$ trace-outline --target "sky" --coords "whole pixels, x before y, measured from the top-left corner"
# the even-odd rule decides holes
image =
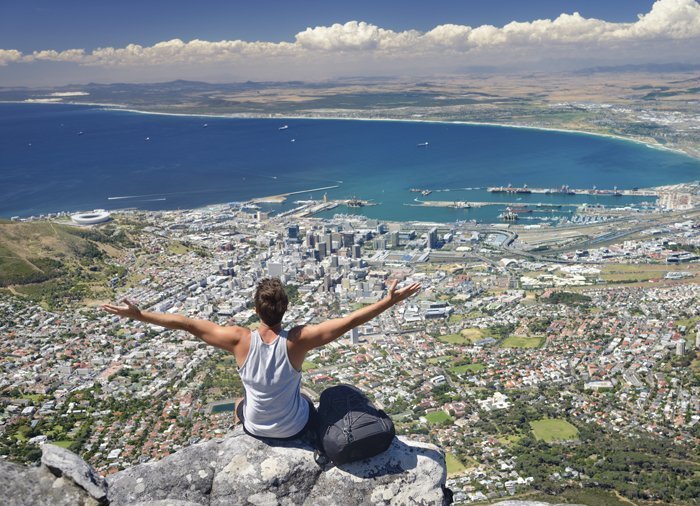
[[[90,82],[155,82],[181,78],[220,82],[255,80],[324,80],[348,76],[424,76],[461,73],[482,67],[505,72],[541,70],[571,70],[584,67],[636,63],[700,63],[700,4],[695,0],[408,0],[354,0],[346,3],[329,0],[188,1],[174,0],[82,0],[3,0],[0,6],[0,86],[40,86]]]

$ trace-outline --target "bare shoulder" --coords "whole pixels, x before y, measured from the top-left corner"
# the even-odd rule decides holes
[[[251,330],[247,328],[234,325],[226,326],[222,327],[222,331],[226,333],[230,337],[234,339],[234,341],[238,342],[242,339],[248,338],[251,334]]]
[[[220,326],[215,332],[209,343],[226,350],[231,351],[237,347],[242,343],[248,342],[251,331],[245,327],[235,326]]]
[[[300,325],[292,328],[288,331],[287,336],[287,340],[293,343],[297,343],[301,340],[302,332],[305,326],[304,325]]]
[[[300,325],[292,328],[288,331],[287,338],[290,347],[293,347],[303,349],[306,351],[314,347],[309,341],[309,329],[312,327],[308,325]]]
[[[290,329],[287,337],[290,349],[295,348],[303,352],[307,352],[315,348],[319,347],[322,343],[317,342],[318,338],[317,325],[300,325]]]

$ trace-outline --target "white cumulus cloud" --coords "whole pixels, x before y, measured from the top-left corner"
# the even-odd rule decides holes
[[[58,61],[84,63],[86,57],[85,50],[81,49],[71,49],[62,51],[48,50],[36,51],[28,55],[24,56],[23,60],[28,62],[31,61]]]
[[[22,52],[13,49],[9,50],[0,49],[0,66],[4,66],[11,62],[19,61],[22,57]]]
[[[50,49],[23,54],[16,50],[0,50],[0,65],[53,61],[109,68],[134,67],[198,67],[214,65],[240,69],[278,66],[279,70],[311,68],[330,63],[338,70],[363,71],[363,61],[367,70],[395,67],[410,70],[410,62],[415,60],[415,72],[429,64],[433,70],[440,64],[500,64],[583,58],[618,62],[639,61],[653,57],[676,57],[700,61],[700,4],[695,0],[657,0],[648,13],[642,14],[633,23],[616,23],[582,16],[578,13],[562,14],[554,19],[542,19],[525,22],[512,22],[500,27],[485,25],[475,27],[451,24],[439,25],[425,32],[415,30],[395,31],[360,21],[309,28],[296,34],[293,42],[277,42],[230,40],[215,41],[174,39],[147,46],[132,44],[120,48],[74,49],[59,51]]]

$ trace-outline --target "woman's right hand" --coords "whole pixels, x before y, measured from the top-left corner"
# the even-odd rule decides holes
[[[141,316],[141,312],[137,305],[125,298],[121,302],[126,305],[120,306],[109,304],[104,304],[100,307],[106,311],[113,314],[123,317],[134,319],[139,319]]]

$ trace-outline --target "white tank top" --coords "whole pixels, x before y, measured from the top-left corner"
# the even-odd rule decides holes
[[[263,341],[256,329],[251,332],[249,352],[243,365],[238,369],[245,391],[245,397],[243,411],[245,429],[255,436],[281,438],[293,436],[301,431],[308,421],[309,411],[308,403],[300,394],[301,372],[294,369],[289,360],[287,352],[287,330],[282,330],[274,341],[268,344]]]

